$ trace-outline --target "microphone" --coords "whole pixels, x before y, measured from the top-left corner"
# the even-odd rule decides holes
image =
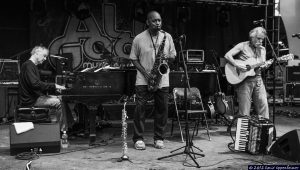
[[[284,48],[286,48],[285,44],[281,41],[278,41],[278,45]]]
[[[257,20],[253,21],[253,23],[254,25],[263,23],[265,20],[263,19],[259,19],[261,20]]]
[[[175,39],[173,40],[176,42],[181,41],[183,38],[184,40],[186,36],[187,35],[183,34],[181,35]]]
[[[291,35],[293,36],[291,37],[298,37],[299,38],[300,37],[300,33],[296,33]]]
[[[187,35],[183,34],[182,35],[178,37],[178,39],[182,39],[186,37],[185,36]]]
[[[65,75],[70,75],[70,76],[74,75],[74,73],[69,71],[63,71],[61,72]]]
[[[51,53],[50,57],[56,58],[59,59],[63,59],[68,60],[68,58],[60,56],[52,55]]]

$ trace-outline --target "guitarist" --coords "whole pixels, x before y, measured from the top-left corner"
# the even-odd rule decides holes
[[[254,105],[256,113],[260,116],[269,119],[269,111],[267,99],[267,95],[261,74],[261,69],[270,66],[270,63],[266,63],[255,70],[255,76],[250,76],[240,83],[236,85],[235,89],[237,94],[237,99],[239,103],[239,114],[241,115],[250,116],[251,100],[253,100]],[[238,71],[243,72],[247,71],[246,67],[247,63],[244,64],[236,62],[233,56],[237,56],[237,60],[238,59],[245,61],[250,58],[254,58],[257,62],[257,63],[266,61],[266,51],[262,44],[266,36],[266,30],[262,27],[256,27],[249,32],[249,41],[241,42],[228,51],[225,55],[226,60],[235,67]]]

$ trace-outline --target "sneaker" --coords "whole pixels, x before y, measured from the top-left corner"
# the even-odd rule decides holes
[[[145,150],[146,148],[145,143],[141,140],[139,140],[135,142],[134,146],[136,150]]]
[[[161,149],[165,147],[164,145],[164,141],[160,140],[155,140],[154,143],[154,147],[158,149]]]

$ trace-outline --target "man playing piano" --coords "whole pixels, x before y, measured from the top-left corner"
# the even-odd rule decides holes
[[[267,68],[271,63],[265,63],[257,69],[255,69],[255,76],[250,76],[246,78],[240,83],[236,85],[237,100],[239,103],[239,115],[250,115],[251,101],[252,99],[253,101],[256,113],[260,116],[269,119],[269,111],[267,99],[267,95],[261,74],[261,68]],[[236,69],[242,72],[246,72],[247,70],[246,65],[251,63],[246,63],[252,58],[258,62],[256,63],[265,62],[266,60],[266,50],[262,45],[263,41],[266,36],[266,30],[261,27],[256,27],[249,32],[249,41],[241,42],[235,46],[225,54],[225,57],[229,63],[233,65]],[[238,59],[243,60],[244,63],[239,62],[239,63],[234,60],[233,56],[237,55]]]
[[[165,129],[167,124],[168,112],[168,104],[169,82],[169,72],[166,72],[157,83],[157,90],[149,90],[149,82],[153,80],[152,72],[156,61],[156,56],[159,55],[166,59],[171,59],[171,63],[173,58],[175,58],[176,52],[173,41],[171,35],[161,30],[162,23],[160,14],[156,11],[152,11],[148,13],[146,22],[148,29],[139,34],[134,38],[130,55],[130,58],[137,69],[136,82],[136,86],[135,90],[136,94],[136,106],[134,116],[134,131],[133,140],[135,149],[142,150],[146,149],[143,137],[144,128],[145,120],[145,106],[147,101],[152,97],[154,98],[155,109],[154,112],[154,147],[160,149],[164,147],[163,139],[164,141]],[[165,60],[162,62],[166,62]]]
[[[43,63],[46,59],[49,54],[49,50],[42,46],[37,46],[32,49],[30,59],[23,63],[21,67],[21,71],[19,79],[20,87],[20,105],[23,106],[29,107],[33,106],[38,107],[48,107],[51,109],[50,113],[50,117],[52,122],[59,122],[61,131],[67,131],[68,126],[67,120],[71,121],[74,119],[67,119],[67,117],[71,116],[71,112],[67,104],[68,103],[63,103],[61,97],[52,95],[47,95],[43,92],[51,90],[55,90],[59,92],[65,89],[65,87],[54,83],[50,83],[44,82],[40,80],[40,74],[37,65]]]

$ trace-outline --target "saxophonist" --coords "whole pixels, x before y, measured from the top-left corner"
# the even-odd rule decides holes
[[[173,41],[172,36],[168,33],[161,30],[162,22],[160,14],[156,11],[150,11],[147,15],[146,23],[148,28],[136,36],[133,41],[131,52],[129,57],[137,69],[135,93],[136,91],[136,106],[134,116],[134,131],[133,140],[135,149],[140,150],[145,150],[146,148],[143,137],[145,120],[146,117],[145,112],[145,107],[148,100],[153,97],[154,101],[154,147],[158,149],[164,148],[164,143],[165,129],[167,124],[168,112],[169,75],[169,68],[166,62],[173,62],[176,56],[176,52]]]

